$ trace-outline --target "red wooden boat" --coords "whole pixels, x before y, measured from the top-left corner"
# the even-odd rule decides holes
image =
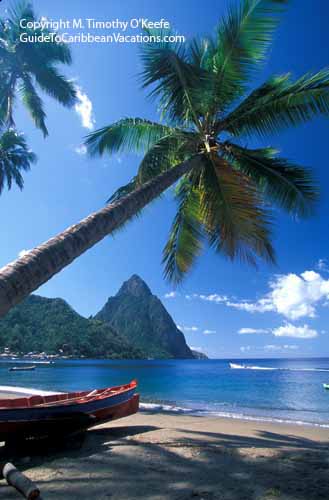
[[[0,440],[5,441],[14,437],[44,437],[56,434],[66,434],[89,428],[104,422],[128,416],[137,412],[139,405],[139,395],[135,393],[137,382],[133,381],[128,384],[120,386],[90,391],[52,394],[48,395],[33,395],[11,399],[0,399]]]

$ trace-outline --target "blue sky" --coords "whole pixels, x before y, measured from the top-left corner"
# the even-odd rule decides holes
[[[329,171],[328,120],[318,119],[307,125],[287,131],[264,142],[281,149],[285,156],[313,168],[321,188],[321,200],[315,217],[307,221],[297,222],[278,212],[275,228],[275,242],[278,258],[278,267],[262,266],[256,271],[238,263],[233,264],[208,249],[179,290],[175,290],[162,279],[161,254],[174,213],[174,207],[170,193],[146,209],[142,217],[126,226],[124,230],[100,243],[37,291],[48,297],[63,297],[80,313],[87,316],[97,312],[131,274],[138,273],[161,299],[185,334],[189,345],[202,349],[213,357],[328,356],[329,280],[328,230],[329,196]],[[21,192],[15,188],[3,194],[0,200],[2,217],[2,243],[0,247],[0,267],[16,258],[21,251],[32,248],[102,206],[110,194],[133,176],[139,160],[134,155],[90,160],[79,147],[89,127],[100,127],[127,116],[157,119],[156,107],[139,88],[137,76],[141,68],[137,44],[72,45],[74,64],[64,72],[77,81],[83,101],[84,127],[81,113],[61,108],[57,103],[45,98],[50,136],[45,141],[19,105],[16,112],[17,125],[26,135],[39,160],[25,179],[25,190]],[[192,36],[212,33],[228,2],[211,0],[169,0],[165,2],[146,0],[98,0],[97,4],[80,0],[34,0],[37,13],[54,19],[65,18],[126,19],[144,17],[155,20],[166,18],[188,41]],[[294,0],[284,16],[266,67],[257,84],[270,74],[291,71],[297,77],[308,71],[316,71],[328,65],[327,48],[327,24],[329,5],[325,0],[317,0],[316,7],[308,0]],[[8,5],[8,0],[0,3],[0,16]]]

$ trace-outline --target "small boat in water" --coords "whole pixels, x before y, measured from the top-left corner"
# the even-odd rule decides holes
[[[325,383],[323,383],[323,385],[324,389],[325,389],[329,390],[329,384]]]
[[[9,371],[30,371],[35,370],[36,366],[35,365],[31,365],[31,366],[19,366],[11,367],[10,366]]]
[[[36,438],[49,437],[55,435],[64,435],[83,430],[102,423],[131,415],[137,412],[139,407],[139,395],[135,393],[137,385],[136,380],[125,385],[90,391],[66,393],[56,393],[36,394],[36,391],[27,389],[24,398],[19,392],[15,398],[0,399],[0,440],[5,441],[11,438]],[[13,387],[13,394],[16,389]]]

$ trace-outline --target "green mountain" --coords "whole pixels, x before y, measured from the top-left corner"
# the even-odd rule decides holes
[[[139,349],[134,347],[121,336],[110,326],[94,319],[87,319],[81,316],[76,312],[62,299],[50,299],[34,295],[31,296],[11,310],[0,322],[0,351],[7,347],[13,352],[27,353],[32,352],[45,352],[49,354],[58,354],[61,349],[65,355],[82,356],[93,358],[101,357],[116,358],[143,358],[147,356]]]
[[[103,321],[124,336],[128,342],[146,352],[148,357],[157,358],[194,358],[193,353],[187,345],[183,334],[176,326],[173,320],[161,302],[156,296],[152,294],[149,288],[143,280],[138,275],[133,275],[129,280],[124,283],[116,296],[110,297],[105,305],[95,317],[95,319]]]
[[[84,318],[71,308],[64,300],[59,298],[53,299],[32,295],[11,310],[0,322],[0,353],[7,347],[12,352],[25,354],[29,352],[45,352],[49,354],[62,354],[72,356],[94,358],[134,359],[153,358],[194,358],[200,356],[193,353],[187,345],[183,333],[179,330],[159,299],[151,293],[150,289],[140,277],[134,275],[124,283],[116,296],[110,297],[100,312],[93,318]]]

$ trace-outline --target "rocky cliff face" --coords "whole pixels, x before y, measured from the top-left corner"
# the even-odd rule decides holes
[[[129,280],[124,283],[116,296],[109,298],[107,302],[101,310],[94,318],[98,320],[104,321],[126,338],[129,343],[147,353],[148,356],[154,358],[194,358],[193,353],[187,345],[183,334],[176,326],[173,320],[159,299],[151,291],[144,281],[138,275],[133,275]]]
[[[192,352],[195,358],[201,360],[209,359],[208,358],[208,356],[202,352],[195,350],[192,349]]]

